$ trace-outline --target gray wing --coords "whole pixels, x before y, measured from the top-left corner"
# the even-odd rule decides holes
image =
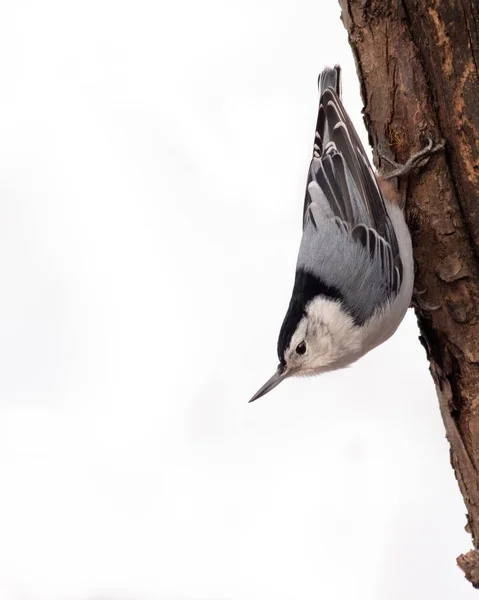
[[[385,300],[397,294],[401,284],[403,268],[397,238],[374,174],[364,149],[340,99],[340,68],[324,69],[320,77],[320,99],[313,155],[308,175],[303,218],[303,239],[298,267],[320,272],[314,273],[328,285],[335,285],[357,310],[358,302],[370,305],[362,307],[363,318],[367,318]],[[352,265],[353,271],[343,278],[341,274],[332,271],[342,264],[348,272],[347,264]],[[329,253],[329,260],[325,260],[325,253]],[[334,259],[337,246],[338,256]]]

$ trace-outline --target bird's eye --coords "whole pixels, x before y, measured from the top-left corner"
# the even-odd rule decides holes
[[[301,355],[305,354],[306,350],[306,345],[304,341],[303,341],[299,343],[296,348],[296,353],[300,355]]]

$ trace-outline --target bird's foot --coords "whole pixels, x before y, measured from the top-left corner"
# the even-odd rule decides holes
[[[423,289],[419,290],[416,288],[414,288],[412,297],[411,306],[416,307],[421,310],[429,312],[433,312],[437,310],[442,307],[439,305],[432,305],[423,300],[422,296],[427,292],[427,289]]]
[[[427,138],[427,144],[420,150],[412,154],[404,164],[400,164],[378,151],[379,157],[394,167],[394,169],[388,173],[381,174],[381,177],[386,180],[389,180],[394,178],[405,177],[418,170],[427,164],[432,155],[444,149],[445,145],[445,140],[441,139],[438,143],[434,144],[432,138]]]

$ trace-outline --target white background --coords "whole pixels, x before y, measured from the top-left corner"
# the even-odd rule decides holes
[[[392,340],[349,369],[314,379],[288,381],[253,405],[246,402],[276,367],[275,341],[289,300],[301,227],[301,211],[317,109],[316,77],[325,64],[344,66],[344,101],[364,137],[355,68],[335,1],[226,0],[35,2],[19,0],[2,4],[0,24],[0,600],[303,600],[468,599],[476,596],[455,565],[456,555],[471,548],[462,500],[451,469],[438,404],[411,313]]]

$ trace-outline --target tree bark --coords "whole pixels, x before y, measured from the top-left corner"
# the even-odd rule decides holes
[[[479,587],[479,406],[479,322],[477,308],[479,296],[479,3],[473,0],[340,0],[343,20],[356,61],[364,105],[364,116],[377,166],[387,172],[387,164],[378,157],[378,149],[402,163],[429,138],[446,140],[445,152],[435,155],[421,172],[398,184],[400,193],[406,194],[408,222],[412,233],[415,259],[417,264],[416,288],[427,290],[416,308],[422,343],[426,349],[450,448],[451,461],[467,508],[467,529],[472,535],[474,549],[458,558],[458,563],[474,586]]]

